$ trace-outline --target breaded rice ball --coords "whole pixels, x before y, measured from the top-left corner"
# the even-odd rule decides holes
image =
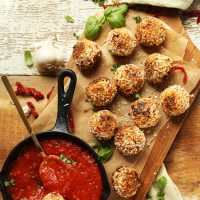
[[[136,29],[135,36],[138,42],[143,45],[148,47],[152,47],[161,45],[165,40],[166,36],[166,31],[164,25],[157,19],[153,17],[148,17],[144,19],[136,26]]]
[[[144,84],[144,74],[140,68],[133,64],[126,64],[128,65],[123,65],[118,68],[117,69],[114,76],[114,79],[118,89],[120,92],[127,96],[129,96],[138,92],[141,90]]]
[[[112,30],[111,30],[108,34],[106,42],[107,47],[109,51],[112,55],[119,56],[128,56],[132,54],[135,49],[137,44],[136,45],[136,40],[134,35],[131,31],[126,28],[117,28]]]
[[[174,85],[169,87],[162,92],[160,96],[160,100],[162,105],[162,107],[166,114],[167,114],[170,116],[176,116],[182,114],[189,108],[190,104],[190,96],[188,92],[183,88],[179,85]]]
[[[92,41],[85,39],[81,40],[78,40],[78,41],[74,47],[73,50],[73,58],[75,63],[79,68],[81,70],[85,70],[93,68],[100,60],[102,55],[102,52],[98,44]]]
[[[154,99],[150,98],[142,98],[135,101],[131,104],[132,115],[135,123],[139,128],[146,128],[154,126],[157,124],[161,116],[159,110],[157,102]]]
[[[58,193],[53,192],[48,194],[41,200],[64,200],[64,198]]]
[[[136,193],[141,184],[141,181],[138,173],[133,167],[123,166],[116,169],[116,170],[112,175],[111,179],[114,190],[120,197],[127,198],[134,196]]]
[[[86,94],[88,98],[89,101],[95,106],[105,106],[111,103],[113,100],[117,92],[117,88],[114,81],[109,79],[105,77],[101,77],[91,82],[86,89]]]
[[[89,131],[95,135],[98,139],[108,140],[112,138],[114,135],[115,131],[117,127],[117,125],[116,118],[114,114],[108,110],[102,110],[94,114],[91,118],[89,122]]]
[[[172,67],[172,61],[169,57],[162,54],[156,53],[152,53],[154,54],[149,55],[145,62],[145,77],[148,81],[156,84],[157,83],[161,83],[163,80],[165,76],[167,76],[170,71]]]
[[[116,147],[116,149],[120,151],[123,155],[128,156],[137,154],[144,149],[146,139],[143,132],[136,126],[122,126],[124,127],[120,127],[115,134],[114,141],[114,143]]]

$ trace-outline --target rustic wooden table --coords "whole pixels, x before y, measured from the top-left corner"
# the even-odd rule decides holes
[[[56,82],[56,78],[37,76],[39,72],[34,68],[28,68],[24,63],[22,54],[25,49],[30,49],[33,43],[45,39],[49,34],[58,36],[58,45],[64,48],[67,59],[71,54],[72,48],[76,40],[73,36],[73,32],[81,34],[86,18],[93,13],[97,12],[101,10],[90,1],[86,1],[70,0],[66,1],[60,0],[48,0],[42,1],[32,0],[28,1],[24,0],[16,0],[8,1],[0,0],[0,22],[1,26],[0,41],[0,74],[8,74],[13,76],[8,77],[14,87],[15,82],[20,80],[23,84],[36,87],[46,94]],[[200,95],[198,95],[187,119],[177,137],[172,147],[165,160],[166,167],[170,175],[179,188],[185,200],[196,200],[200,199],[200,137],[199,133],[200,127]],[[1,143],[0,148],[0,166],[2,166],[5,159],[11,149],[21,140],[26,136],[23,124],[14,106],[11,104],[10,99],[3,86],[2,82],[0,82],[0,139]],[[183,24],[196,46],[200,49],[200,26],[196,24],[196,17],[189,19],[183,19]],[[37,110],[40,111],[45,107],[46,100],[37,103],[31,99],[31,101],[37,105]],[[74,24],[67,23],[63,17],[67,15],[72,16],[75,20]],[[196,9],[200,8],[200,0],[196,0],[192,7]],[[30,99],[19,98],[22,105]],[[30,116],[29,121],[34,121]],[[33,75],[31,76],[22,76],[20,75]],[[7,138],[13,138],[12,140]]]

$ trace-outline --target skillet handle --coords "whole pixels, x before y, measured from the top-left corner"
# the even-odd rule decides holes
[[[58,76],[58,110],[56,123],[52,131],[57,131],[66,133],[70,133],[69,131],[68,122],[69,112],[73,96],[75,89],[77,78],[75,73],[71,70],[67,69],[68,70],[63,70]],[[71,78],[70,79],[69,87],[68,88],[66,92],[65,93],[64,86],[64,78],[66,78],[67,77]]]

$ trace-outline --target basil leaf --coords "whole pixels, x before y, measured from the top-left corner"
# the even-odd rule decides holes
[[[112,69],[110,70],[115,72],[117,69],[118,68],[121,66],[118,64],[113,64],[111,68]]]
[[[98,37],[99,33],[100,33],[100,29],[102,25],[105,21],[105,17],[103,16],[99,17],[98,19],[94,16],[89,16],[86,23],[85,30],[85,37],[88,39],[93,40]]]
[[[157,187],[162,190],[163,188],[164,190],[164,188],[167,184],[167,178],[164,176],[163,176],[157,180],[156,183]]]
[[[8,179],[4,181],[4,185],[7,187],[14,186],[15,184],[15,179]]]
[[[95,149],[99,147],[99,143],[97,141],[93,141],[95,142],[92,142],[90,146]]]
[[[70,16],[66,16],[65,18],[67,22],[72,23],[74,23],[74,19]]]
[[[111,14],[107,17],[107,20],[109,24],[112,28],[120,28],[125,26],[125,19],[123,15],[121,14],[113,14],[115,13]]]
[[[163,192],[158,192],[157,195],[157,199],[160,200],[165,200],[165,193]]]
[[[104,14],[107,18],[110,14],[114,13],[116,14],[120,14],[124,15],[128,10],[128,5],[126,4],[122,4],[118,6],[107,7],[104,12]]]
[[[102,6],[104,4],[105,0],[92,0],[92,2],[95,2],[93,3],[100,5],[98,6]]]
[[[24,60],[26,65],[30,67],[33,65],[32,56],[31,52],[29,50],[25,50],[27,51],[24,51]]]
[[[100,144],[97,154],[99,158],[100,158],[103,163],[107,162],[111,157],[113,153],[113,151],[111,145],[107,143],[104,143]]]

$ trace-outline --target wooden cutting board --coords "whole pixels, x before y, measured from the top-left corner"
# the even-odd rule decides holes
[[[22,122],[17,113],[14,106],[10,104],[10,99],[1,81],[0,86],[1,91],[0,96],[1,101],[0,102],[0,139],[1,143],[0,148],[0,165],[2,166],[5,159],[9,152],[19,141],[28,136]],[[23,77],[17,76],[13,77],[10,77],[13,87],[14,87],[15,82],[20,80],[22,83],[28,86],[33,86],[41,90],[45,95],[51,88],[51,86],[55,84],[56,80],[55,78],[41,77],[35,77],[25,76]],[[195,185],[191,181],[191,176],[186,174],[185,176],[181,177],[178,176],[179,171],[176,171],[176,168],[171,165],[171,170],[176,172],[174,175],[176,183],[180,183],[179,187],[185,191],[189,194],[194,194],[194,189]],[[187,48],[185,59],[192,61],[200,66],[200,53],[194,46],[191,42],[189,42]],[[146,172],[143,169],[142,176],[143,177],[148,175],[148,181],[146,181],[136,197],[137,200],[142,200],[145,191],[146,193],[153,180],[155,175],[154,173]],[[163,19],[177,31],[183,35],[187,37],[187,35],[184,30],[178,17],[172,17]],[[40,102],[36,102],[29,98],[27,99],[19,98],[23,106],[29,100],[33,101],[38,110],[41,111],[46,104],[46,100]],[[194,145],[190,153],[195,153],[197,148],[199,150],[200,139],[193,141],[192,139],[191,144],[187,141],[183,142],[182,141],[183,145]],[[187,153],[186,149],[182,149],[182,160],[186,159],[190,164],[191,167],[196,169],[193,164],[194,160],[187,160]],[[186,127],[188,131],[188,135],[192,138],[193,136],[196,137],[198,131],[191,129]],[[197,125],[200,118],[199,114],[194,116],[190,116],[190,120]],[[182,121],[177,124],[172,122],[173,127],[177,133],[182,123]],[[159,169],[159,163],[163,161],[163,159],[159,159],[156,166],[156,173]],[[164,146],[165,149],[164,154],[168,151],[171,145],[169,144]],[[197,169],[196,172],[193,172],[193,177],[197,177],[198,181],[199,172]],[[183,173],[188,171],[183,164],[182,169]],[[200,197],[199,193],[197,188],[195,195]],[[200,160],[199,157],[196,163],[200,164]],[[149,159],[148,163],[150,164],[153,161]],[[175,149],[174,153],[180,150],[179,149]],[[198,182],[196,182],[196,186],[198,189]],[[160,140],[161,142],[163,138],[161,136]],[[30,118],[29,120],[31,121],[34,119]],[[173,139],[176,137],[173,135]],[[172,158],[168,158],[169,161]],[[153,176],[149,176],[150,173]],[[198,107],[199,109],[198,105],[194,105]],[[190,123],[189,122],[188,127],[189,127]],[[173,155],[173,151],[171,154]]]

